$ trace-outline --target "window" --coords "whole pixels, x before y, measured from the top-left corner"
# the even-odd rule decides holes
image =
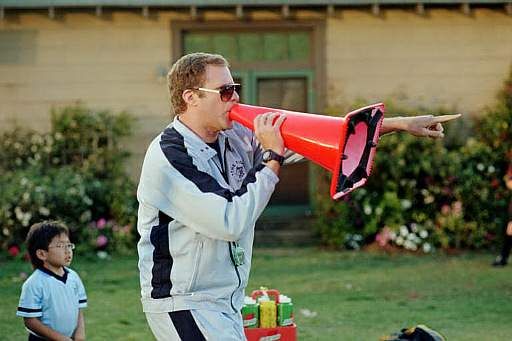
[[[245,32],[234,33],[218,32],[198,32],[190,31],[184,34],[184,53],[201,52],[217,53],[224,56],[232,63],[242,62],[243,63],[276,62],[309,62],[310,56],[310,32],[261,32],[257,33]]]

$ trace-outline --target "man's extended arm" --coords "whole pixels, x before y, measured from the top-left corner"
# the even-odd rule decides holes
[[[381,136],[385,134],[397,131],[405,131],[415,136],[422,137],[440,138],[444,137],[443,128],[442,123],[455,119],[461,116],[459,113],[455,115],[444,115],[438,116],[428,115],[405,117],[400,117],[384,118],[380,133]]]

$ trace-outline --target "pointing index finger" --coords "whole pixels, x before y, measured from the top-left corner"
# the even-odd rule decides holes
[[[452,114],[450,115],[446,115],[434,116],[432,119],[433,123],[442,123],[456,119],[462,116],[461,114]]]

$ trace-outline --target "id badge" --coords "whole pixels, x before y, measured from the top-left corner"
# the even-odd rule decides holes
[[[240,266],[244,264],[245,262],[245,250],[238,243],[234,242],[232,245],[231,250],[232,254],[232,258],[235,266]]]

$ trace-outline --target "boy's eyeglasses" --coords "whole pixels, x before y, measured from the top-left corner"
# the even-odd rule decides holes
[[[58,243],[58,244],[50,246],[48,247],[51,248],[59,248],[63,249],[74,250],[75,248],[75,244],[71,243],[63,244],[65,243]]]
[[[234,84],[227,84],[215,89],[201,88],[203,87],[194,88],[194,90],[198,90],[208,92],[218,93],[220,95],[221,101],[226,102],[230,101],[235,91],[239,92],[241,88],[241,85],[237,83],[232,83]]]

